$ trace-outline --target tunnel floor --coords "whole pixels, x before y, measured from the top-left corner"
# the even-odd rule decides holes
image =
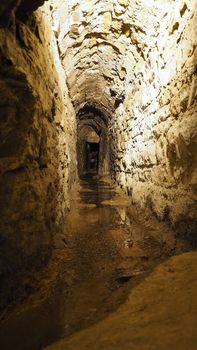
[[[28,350],[39,350],[61,338],[65,337],[89,326],[104,318],[119,307],[126,299],[131,289],[136,287],[152,270],[158,263],[173,255],[190,250],[190,246],[184,241],[177,239],[171,230],[157,220],[139,212],[131,204],[131,198],[123,194],[107,181],[98,180],[92,176],[81,179],[80,189],[77,196],[73,200],[71,208],[65,226],[65,232],[57,235],[55,242],[56,246],[53,257],[49,265],[39,276],[39,280],[35,281],[36,289],[32,287],[33,292],[30,296],[5,313],[1,322],[0,333],[0,347],[5,350],[13,349]]]

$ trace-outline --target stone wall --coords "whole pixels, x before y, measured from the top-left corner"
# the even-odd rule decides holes
[[[60,1],[60,6],[54,13],[58,30],[58,39],[62,62],[67,76],[70,95],[76,111],[87,105],[92,105],[102,112],[105,117],[107,127],[110,131],[111,157],[110,167],[115,181],[123,187],[133,197],[133,202],[142,206],[149,205],[159,218],[166,218],[174,223],[182,222],[180,229],[187,231],[188,223],[191,229],[196,227],[196,209],[195,205],[196,193],[196,116],[196,39],[197,35],[196,0],[160,0],[154,1],[142,0],[138,1],[120,0],[109,1],[99,0],[71,0],[65,3]]]
[[[76,137],[75,114],[69,98],[65,81],[65,75],[60,62],[56,40],[51,28],[51,16],[47,4],[23,21],[13,16],[9,24],[0,28],[0,63],[1,67],[0,80],[0,136],[0,229],[1,250],[0,257],[0,283],[3,291],[6,285],[7,299],[12,298],[9,293],[16,283],[22,283],[16,280],[17,273],[29,272],[44,265],[52,252],[54,232],[57,232],[69,206],[69,196],[72,185],[76,178],[76,166],[75,141]],[[3,300],[3,305],[7,300]]]
[[[136,31],[130,34],[131,44],[125,58],[125,100],[116,110],[116,115],[111,124],[112,154],[112,162],[115,163],[114,174],[116,181],[132,195],[133,202],[143,206],[148,204],[160,219],[168,219],[177,225],[184,234],[196,234],[196,184],[197,144],[196,95],[197,79],[196,75],[197,51],[196,47],[197,31],[196,1],[160,2],[155,2],[155,7],[151,8],[153,4],[146,6],[139,13],[135,10]],[[151,18],[152,25],[146,26],[147,17]]]
[[[197,130],[196,113],[196,39],[197,35],[196,0],[116,0],[112,1],[100,0],[49,0],[35,14],[30,13],[45,1],[13,0],[2,0],[0,12],[0,62],[1,66],[0,85],[1,94],[0,107],[1,111],[0,166],[0,198],[1,220],[0,224],[1,240],[0,276],[2,286],[7,275],[41,266],[51,254],[54,233],[58,228],[69,205],[69,193],[76,176],[76,163],[75,144],[76,138],[75,113],[80,127],[89,125],[99,132],[103,141],[102,175],[110,171],[115,181],[131,195],[134,203],[142,207],[149,206],[160,219],[167,219],[185,233],[194,233],[196,228],[196,134]]]
[[[143,206],[149,205],[159,218],[167,218],[172,222],[182,222],[180,229],[185,225],[183,221],[193,223],[190,227],[196,228],[196,131],[197,127],[196,116],[196,39],[197,35],[196,0],[176,1],[171,0],[139,1],[119,0],[109,1],[98,0],[86,1],[71,0],[62,4],[54,15],[57,21],[59,46],[63,65],[67,76],[70,95],[76,111],[87,105],[92,105],[102,112],[106,119],[106,124],[110,131],[111,157],[111,169],[113,177],[133,198],[133,202]]]

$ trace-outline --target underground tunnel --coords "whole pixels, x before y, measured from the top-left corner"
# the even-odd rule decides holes
[[[197,237],[197,175],[196,171],[197,157],[197,91],[197,25],[197,0],[16,0],[2,0],[0,8],[0,225],[0,347],[4,350],[61,350],[121,350],[134,349],[177,350],[196,349],[197,307],[196,297],[197,289],[196,255]]]
[[[108,119],[99,109],[94,106],[86,105],[80,109],[77,115],[77,149],[78,167],[78,171],[79,177],[89,173],[90,174],[94,174],[100,177],[109,176],[110,171],[109,164],[109,147],[108,124]]]

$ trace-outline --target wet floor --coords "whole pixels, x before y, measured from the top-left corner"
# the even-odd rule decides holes
[[[138,213],[136,209],[132,207],[130,198],[116,190],[109,182],[100,181],[93,177],[81,179],[81,187],[77,198],[73,199],[73,204],[65,225],[65,232],[57,236],[55,241],[56,247],[53,258],[47,269],[42,274],[38,290],[6,316],[0,327],[0,347],[5,350],[19,349],[24,350],[38,350],[55,341],[88,326],[105,317],[125,301],[130,290],[138,283],[162,260],[173,255],[190,249],[186,242],[177,240],[172,233],[164,224],[158,223],[155,219]]]

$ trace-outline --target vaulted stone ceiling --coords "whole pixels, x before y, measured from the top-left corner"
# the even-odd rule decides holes
[[[184,203],[184,210],[189,211],[186,199],[189,195],[193,198],[189,185],[195,174],[195,149],[194,130],[196,130],[195,103],[196,69],[196,41],[197,23],[195,9],[197,4],[197,0],[137,0],[133,1],[123,0],[66,0],[49,0],[36,14],[40,26],[48,20],[56,39],[49,36],[51,28],[47,28],[43,37],[50,41],[48,45],[57,64],[59,81],[68,87],[68,93],[73,105],[80,125],[88,124],[100,130],[105,126],[106,136],[109,140],[111,160],[116,181],[133,193],[133,201],[144,203],[151,197],[161,217],[168,206],[175,210],[170,201],[172,183],[174,187],[174,195],[177,199],[176,216],[180,215]],[[30,1],[24,0],[16,2],[7,1],[7,9],[18,7],[17,14],[20,18],[23,13],[29,13],[43,1]],[[190,152],[190,162],[184,155]],[[180,184],[180,190],[176,190],[177,183]],[[39,30],[34,34],[39,37]],[[188,176],[188,165],[191,169]],[[67,105],[67,98],[63,104]],[[4,4],[0,10],[5,9]]]
[[[62,62],[66,72],[70,94],[76,109],[81,109],[84,104],[93,104],[109,117],[124,99],[126,94],[135,94],[133,87],[137,90],[136,81],[141,85],[142,70],[146,80],[144,85],[143,106],[145,107],[149,101],[157,96],[162,83],[167,84],[164,80],[169,79],[173,72],[168,72],[164,67],[168,57],[161,57],[158,61],[157,59],[166,44],[169,35],[172,35],[174,45],[174,33],[178,41],[182,29],[179,25],[179,20],[187,10],[187,5],[182,1],[168,1],[162,0],[156,1],[144,0],[132,1],[124,0],[104,1],[100,0],[64,1],[54,1],[52,3],[53,26],[57,37]],[[173,18],[175,13],[177,18]],[[169,41],[167,45],[171,47]],[[158,72],[158,77],[154,78]]]
[[[128,0],[110,1],[71,1],[65,2],[53,12],[54,28],[56,27],[61,57],[68,79],[68,83],[71,97],[77,109],[79,109],[85,104],[94,104],[107,115],[111,115],[120,102],[123,102],[129,81],[135,78],[136,64],[140,68],[141,62],[148,58],[148,53],[150,50],[150,43],[154,44],[154,38],[157,37],[160,17],[164,16],[168,9],[159,5],[153,8],[150,2],[129,2]],[[147,42],[147,36],[149,39],[149,46]],[[156,11],[158,16],[153,16]]]
[[[70,204],[71,190],[77,179],[76,164],[76,119],[78,123],[78,131],[91,126],[100,136],[101,171],[99,175],[110,174],[114,181],[132,196],[132,202],[144,208],[148,206],[160,219],[167,219],[185,235],[196,237],[196,175],[197,154],[196,150],[197,72],[197,20],[196,16],[197,0],[96,0],[16,0],[1,0],[0,13],[0,61],[1,65],[0,84],[1,92],[0,179],[1,220],[0,225],[2,248],[0,256],[1,276],[25,269],[29,270],[47,260],[52,250],[52,240]]]
[[[104,1],[100,0],[71,0],[66,2],[62,0],[50,2],[50,7],[53,30],[56,36],[62,64],[66,74],[69,93],[77,115],[83,111],[83,123],[93,121],[99,124],[101,119],[96,113],[92,116],[86,111],[92,108],[100,111],[106,121],[110,138],[109,142],[111,150],[111,162],[116,181],[133,193],[133,200],[137,202],[146,203],[148,197],[154,198],[159,216],[163,217],[167,201],[170,208],[171,184],[174,183],[174,194],[177,198],[176,216],[180,215],[184,206],[184,210],[188,210],[185,198],[191,194],[188,187],[195,170],[192,165],[191,178],[184,179],[189,162],[183,161],[180,167],[179,157],[184,157],[183,153],[182,140],[187,144],[191,154],[192,164],[195,164],[195,143],[192,134],[196,127],[196,120],[193,112],[195,95],[196,53],[196,16],[195,12],[196,0],[137,0],[133,1],[123,0]],[[180,183],[181,191],[176,192],[176,183]],[[189,125],[185,122],[186,114],[190,121]],[[175,151],[179,146],[180,150]]]

